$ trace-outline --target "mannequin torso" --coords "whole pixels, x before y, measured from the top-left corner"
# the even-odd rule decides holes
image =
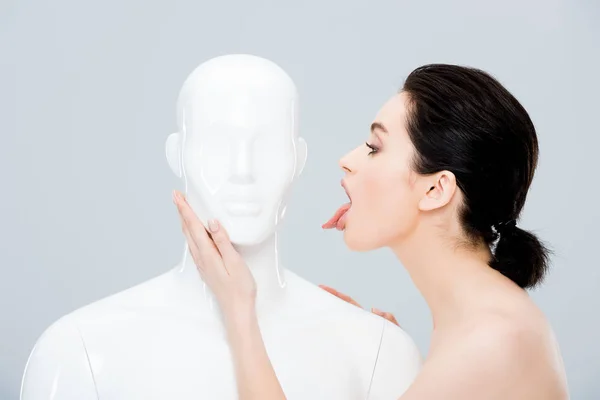
[[[22,399],[195,399],[237,399],[234,371],[224,332],[205,308],[194,306],[187,294],[180,291],[175,269],[156,278],[82,308],[62,318],[50,327],[39,340],[29,361],[28,385],[24,386]],[[260,321],[263,337],[275,369],[289,399],[388,399],[401,394],[411,383],[420,367],[420,356],[411,339],[401,329],[384,319],[341,301],[289,271],[285,271],[288,285],[282,302]],[[367,397],[372,380],[371,396]]]
[[[297,102],[295,86],[285,72],[268,60],[248,55],[231,55],[212,59],[198,67],[185,82],[178,103],[178,131],[169,136],[166,147],[167,158],[172,171],[185,182],[188,202],[204,224],[211,217],[219,218],[254,275],[257,285],[257,312],[264,341],[279,379],[289,399],[391,399],[399,397],[419,372],[421,359],[415,344],[406,333],[386,320],[340,300],[281,267],[279,263],[276,228],[284,215],[286,195],[292,182],[301,172],[306,158],[306,144],[297,134]],[[183,261],[167,273],[74,311],[52,324],[38,340],[27,363],[21,393],[21,400],[205,399],[232,400],[237,398],[234,370],[219,312],[185,247]]]

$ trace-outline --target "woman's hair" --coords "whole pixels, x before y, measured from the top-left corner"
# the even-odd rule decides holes
[[[489,265],[523,288],[533,287],[541,282],[548,268],[549,251],[535,235],[515,226],[525,202],[538,160],[538,143],[535,128],[527,112],[514,96],[488,73],[477,69],[453,65],[433,64],[420,67],[410,73],[401,91],[406,93],[409,99],[407,123],[408,134],[416,150],[413,167],[418,174],[429,174],[447,170],[453,173],[464,196],[464,203],[460,210],[460,219],[469,241],[476,242],[482,238],[491,247],[495,244],[494,256]]]

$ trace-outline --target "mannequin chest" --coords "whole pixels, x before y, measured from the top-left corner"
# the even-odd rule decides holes
[[[232,356],[221,328],[203,323],[202,319],[146,314],[115,321],[99,330],[85,329],[84,337],[99,395],[103,399],[224,399],[237,399],[237,393]],[[289,399],[364,399],[368,390],[376,354],[374,343],[374,351],[356,352],[357,346],[369,347],[368,338],[345,330],[333,321],[329,321],[320,314],[310,318],[295,316],[291,311],[287,318],[282,316],[260,327],[266,347],[277,375]]]

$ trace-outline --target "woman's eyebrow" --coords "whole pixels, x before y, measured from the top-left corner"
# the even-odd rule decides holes
[[[371,125],[371,132],[373,132],[376,130],[380,130],[386,134],[388,134],[388,132],[384,125],[379,122],[373,122]]]

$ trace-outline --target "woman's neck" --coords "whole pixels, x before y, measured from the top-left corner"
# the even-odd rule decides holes
[[[435,330],[456,324],[466,308],[472,305],[470,301],[471,297],[480,286],[481,278],[494,271],[486,265],[491,255],[488,245],[483,244],[477,248],[467,248],[458,246],[449,239],[421,229],[400,243],[396,244],[391,247],[396,256],[407,270],[412,280],[423,296],[431,311]]]

